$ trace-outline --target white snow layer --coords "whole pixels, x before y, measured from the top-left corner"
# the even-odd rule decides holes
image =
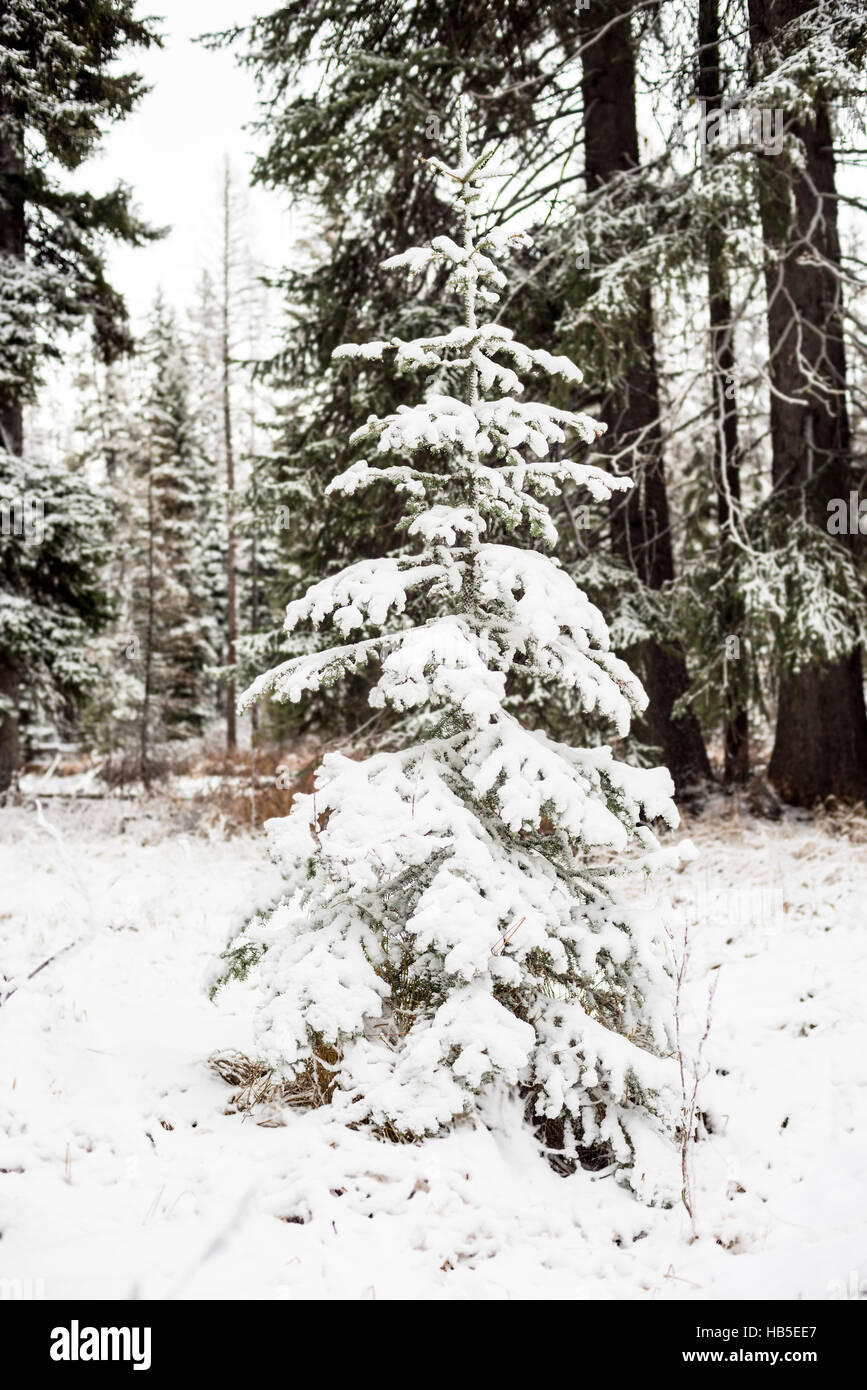
[[[206,990],[216,956],[246,913],[276,896],[281,884],[261,837],[195,838],[121,805],[47,803],[42,825],[31,809],[0,810],[0,944],[0,1272],[1,1288],[49,1298],[98,1297],[409,1299],[835,1297],[867,1274],[867,1055],[863,1046],[863,982],[867,959],[867,826],[857,842],[791,816],[778,826],[713,817],[687,828],[702,850],[695,864],[656,873],[691,925],[691,952],[685,1025],[688,1052],[704,1028],[709,981],[718,980],[699,1102],[714,1130],[693,1152],[698,1238],[692,1242],[684,1208],[646,1208],[603,1173],[558,1177],[540,1156],[513,1103],[494,1097],[481,1120],[460,1122],[444,1137],[404,1146],[378,1142],[366,1129],[349,1130],[332,1111],[272,1113],[267,1126],[226,1110],[230,1090],[207,1069],[207,1057],[218,1048],[250,1049],[253,986],[233,988],[211,1005]]]

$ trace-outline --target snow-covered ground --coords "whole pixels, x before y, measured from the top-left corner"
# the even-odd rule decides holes
[[[697,1240],[682,1209],[643,1208],[607,1176],[552,1172],[510,1105],[421,1145],[394,1146],[338,1126],[327,1110],[285,1113],[268,1126],[226,1111],[230,1092],[206,1064],[214,1050],[250,1048],[252,987],[235,987],[211,1005],[206,994],[218,952],[250,911],[275,897],[281,884],[262,837],[193,834],[157,806],[149,818],[133,803],[46,800],[40,813],[32,806],[0,810],[0,1276],[6,1296],[153,1298],[824,1298],[845,1295],[867,1276],[867,1062],[862,1009],[867,960],[867,822],[815,823],[792,815],[775,825],[721,808],[685,828],[700,850],[699,860],[669,877],[668,887],[690,925],[691,954],[684,1024],[688,1051],[704,1027],[709,982],[718,977],[699,1103],[713,1131],[694,1151]]]

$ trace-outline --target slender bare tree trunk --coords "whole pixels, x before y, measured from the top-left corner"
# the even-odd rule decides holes
[[[828,500],[848,497],[852,481],[850,428],[846,400],[846,368],[842,324],[842,293],[834,155],[827,100],[820,91],[810,123],[794,122],[791,127],[802,143],[805,163],[799,168],[785,155],[759,154],[760,207],[766,254],[774,489],[791,494],[792,504],[819,528],[827,527]],[[867,800],[867,731],[861,650],[831,664],[809,666],[781,681],[774,746],[769,767],[769,777],[786,802],[808,807],[830,796],[853,801]],[[753,60],[760,71],[764,43],[778,43],[786,26],[812,8],[805,0],[749,0],[750,36]]]
[[[149,464],[148,485],[148,526],[147,591],[147,614],[144,638],[144,674],[140,729],[140,774],[144,787],[148,790],[151,780],[150,741],[150,716],[153,681],[153,654],[155,597],[154,512],[152,460]]]
[[[250,613],[251,631],[254,635],[259,631],[260,621],[260,597],[258,547],[258,530],[254,529],[251,541],[250,572],[250,588],[251,608]],[[251,719],[251,733],[255,735],[258,728],[258,705],[253,704],[250,711]],[[254,490],[254,508],[258,500],[257,495]],[[254,527],[258,529],[258,518],[254,522]]]
[[[651,294],[646,288],[636,304],[633,333],[636,352],[624,389],[616,400],[613,394],[602,410],[609,427],[608,439],[631,450],[629,470],[636,484],[625,500],[618,500],[612,509],[612,537],[615,550],[649,588],[658,589],[675,575],[660,426],[659,385],[655,354]],[[582,15],[585,49],[583,83],[586,184],[591,191],[639,163],[635,69],[628,0],[609,0]],[[691,711],[675,719],[672,707],[688,691],[689,679],[682,649],[650,639],[643,648],[643,677],[649,698],[648,719],[680,794],[712,778],[699,722]]]
[[[233,667],[237,658],[237,589],[234,502],[235,475],[231,396],[231,176],[227,161],[224,173],[221,324],[222,401],[223,437],[226,471],[226,509],[227,543],[226,575],[227,581],[227,661]],[[228,752],[234,750],[237,745],[236,687],[233,678],[227,682],[226,699],[226,744]]]
[[[706,236],[706,258],[708,283],[714,432],[713,472],[719,530],[721,571],[727,571],[732,557],[732,526],[736,524],[741,492],[737,405],[735,391],[730,285],[725,256],[726,227],[722,221],[712,221]],[[722,107],[723,91],[719,43],[719,0],[699,0],[698,25],[698,93],[707,114]],[[724,778],[727,784],[745,784],[750,778],[749,714],[728,688],[725,693],[726,713],[724,719]],[[743,640],[744,608],[738,594],[727,594],[726,631]]]

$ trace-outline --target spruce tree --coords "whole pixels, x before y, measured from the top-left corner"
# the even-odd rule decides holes
[[[173,316],[160,298],[156,302],[144,348],[148,361],[147,381],[139,433],[132,460],[133,501],[127,580],[129,587],[128,620],[141,688],[137,720],[140,769],[146,783],[151,776],[156,744],[201,733],[211,710],[208,670],[214,663],[209,619],[202,597],[196,560],[206,497],[206,469],[198,450],[187,390],[188,360]]]
[[[227,550],[225,470],[223,463],[223,415],[221,399],[220,327],[217,288],[209,270],[205,269],[200,276],[188,318],[190,402],[194,414],[197,445],[203,465],[203,480],[200,515],[196,544],[196,563],[199,591],[212,628],[215,659],[220,667],[227,665],[226,627]],[[225,714],[225,690],[218,680],[214,688],[214,714]]]
[[[667,770],[634,768],[616,760],[609,745],[578,749],[526,728],[506,707],[512,683],[528,674],[551,686],[571,688],[584,711],[621,737],[647,697],[627,666],[611,652],[604,618],[544,549],[557,541],[546,501],[565,481],[603,502],[632,486],[629,480],[557,454],[566,437],[592,443],[605,427],[584,415],[523,399],[519,372],[536,372],[578,383],[581,374],[568,359],[522,345],[505,326],[485,319],[506,281],[495,262],[522,244],[521,234],[476,232],[485,157],[469,158],[463,117],[458,165],[431,164],[455,207],[461,239],[441,235],[384,263],[445,282],[461,306],[460,324],[446,334],[342,346],[337,356],[423,376],[429,384],[423,400],[369,420],[354,435],[366,454],[330,484],[331,497],[388,485],[401,501],[406,540],[399,554],[359,561],[315,585],[288,608],[286,626],[328,622],[332,646],[286,662],[257,679],[244,698],[296,701],[369,665],[376,669],[371,704],[419,712],[419,740],[358,762],[337,752],[325,756],[312,795],[297,797],[287,819],[272,823],[275,850],[289,872],[289,890],[256,942],[236,942],[239,974],[260,954],[259,1047],[269,1064],[327,1094],[349,1121],[367,1120],[403,1134],[430,1133],[472,1109],[479,1094],[503,1085],[519,1089],[536,1124],[559,1125],[567,1158],[601,1149],[638,1186],[657,1166],[651,1151],[670,1071],[667,982],[657,921],[630,910],[615,889],[616,856],[634,840],[651,854],[659,848],[646,820],[677,821]],[[488,541],[492,528],[507,528],[513,544]],[[370,626],[380,635],[355,641]]]
[[[263,93],[261,128],[267,144],[253,171],[256,181],[311,204],[318,214],[316,232],[279,276],[289,309],[287,331],[269,370],[283,402],[277,447],[261,471],[261,497],[273,496],[272,514],[279,519],[281,562],[269,595],[275,610],[302,593],[309,583],[358,559],[380,554],[383,529],[399,516],[386,490],[378,490],[375,507],[359,496],[338,497],[326,512],[319,501],[338,461],[348,468],[359,452],[348,440],[354,423],[373,411],[387,413],[406,400],[407,380],[386,361],[375,378],[331,361],[332,349],[345,339],[447,331],[456,324],[455,308],[433,283],[417,283],[411,301],[397,277],[380,275],[379,265],[394,240],[395,210],[399,208],[403,235],[421,243],[435,234],[447,215],[432,170],[417,154],[437,152],[446,129],[444,116],[461,90],[484,94],[475,111],[481,141],[508,139],[516,170],[511,189],[517,205],[527,183],[568,191],[578,171],[565,172],[556,135],[577,84],[575,6],[510,0],[495,9],[474,0],[457,10],[414,0],[388,12],[369,0],[338,8],[323,0],[304,0],[303,4],[275,9],[213,41],[245,40],[241,60],[253,71]],[[368,685],[361,674],[273,718],[274,726],[348,732],[364,719]],[[282,641],[275,631],[268,642],[272,661],[316,644],[317,633]],[[304,93],[319,53],[328,54],[327,73],[313,103]],[[515,82],[518,90],[505,98],[500,89]]]
[[[0,740],[0,794],[14,784],[30,724],[51,718],[97,686],[100,671],[88,652],[88,639],[105,628],[112,612],[102,576],[109,549],[110,508],[79,473],[0,450],[0,653],[0,722],[6,734]]]
[[[95,151],[106,122],[121,119],[132,110],[145,89],[138,74],[119,72],[115,62],[128,46],[147,46],[156,40],[150,25],[134,18],[132,0],[7,0],[0,15],[0,273],[6,319],[0,385],[0,432],[9,451],[21,452],[21,408],[38,382],[40,365],[46,356],[57,355],[57,329],[90,319],[104,351],[113,353],[128,343],[123,302],[105,279],[103,239],[106,235],[137,243],[154,234],[131,210],[129,190],[121,186],[102,196],[64,188],[58,173],[75,170]]]
[[[579,537],[605,552],[605,587],[617,586],[622,606],[659,612],[676,569],[663,451],[665,398],[661,394],[650,299],[657,271],[641,253],[642,245],[685,240],[662,215],[666,190],[647,186],[662,179],[640,167],[632,88],[641,83],[640,63],[655,12],[638,12],[626,2],[593,5],[520,3],[462,5],[460,12],[413,0],[383,22],[381,7],[367,0],[336,8],[320,0],[308,0],[257,18],[245,32],[248,63],[267,92],[261,124],[269,145],[254,169],[258,180],[315,201],[322,213],[320,244],[307,265],[297,257],[282,278],[296,320],[284,351],[274,362],[274,373],[297,389],[298,407],[287,407],[285,435],[274,468],[294,516],[286,537],[287,571],[304,581],[378,552],[383,499],[374,512],[349,497],[324,518],[317,500],[357,412],[395,409],[406,386],[387,362],[375,383],[326,366],[332,347],[344,337],[401,334],[408,311],[416,317],[416,331],[439,332],[451,328],[450,307],[430,281],[417,286],[415,303],[407,305],[393,279],[377,274],[384,247],[392,244],[395,208],[401,208],[407,236],[424,241],[442,224],[443,210],[429,166],[415,152],[438,150],[446,111],[459,90],[477,96],[474,115],[480,144],[507,142],[511,174],[498,191],[493,217],[501,221],[530,210],[541,229],[539,254],[523,253],[508,309],[518,332],[586,355],[568,324],[569,301],[577,286],[575,225],[587,210],[602,230],[604,259],[619,261],[619,309],[633,296],[620,333],[604,338],[592,328],[598,413],[609,421],[608,450],[637,481],[629,500],[620,499],[610,524]],[[651,697],[643,731],[662,752],[680,789],[702,784],[711,775],[700,728],[690,704],[689,671],[676,634],[645,622],[634,653]],[[351,727],[358,722],[366,688],[360,679],[307,705],[299,720]],[[539,690],[527,689],[514,697],[549,729],[575,729],[581,717],[573,701],[542,702]],[[321,52],[329,57],[314,103],[306,97],[306,69]],[[565,536],[574,533],[569,496],[551,512]],[[561,382],[550,399],[588,409],[588,402]],[[594,245],[594,275],[601,254]]]
[[[21,484],[21,467],[31,487],[41,477],[43,487],[54,486],[54,471],[12,461],[23,452],[23,406],[34,398],[45,359],[57,356],[62,332],[89,320],[102,353],[109,358],[130,344],[123,302],[105,276],[104,239],[107,235],[137,244],[154,234],[131,211],[129,190],[121,186],[101,196],[63,186],[63,174],[76,170],[96,148],[106,123],[129,114],[145,88],[137,74],[120,71],[116,62],[128,47],[152,44],[156,38],[149,24],[135,19],[133,0],[6,0],[0,11],[0,450],[0,482],[8,496]],[[0,721],[0,791],[10,783],[19,755],[19,702],[35,680],[41,685],[47,671],[26,665],[34,648],[18,640],[0,641],[0,686],[5,702]],[[4,566],[8,582],[17,584],[3,595],[7,608],[17,599],[46,613],[51,601],[51,582],[10,553]],[[81,621],[86,625],[101,601],[98,590],[88,597],[79,586],[91,569],[88,558],[71,587],[59,586],[58,626],[64,627],[69,617],[66,602],[81,600]],[[38,494],[44,511],[66,508],[71,498],[61,477],[58,494]]]

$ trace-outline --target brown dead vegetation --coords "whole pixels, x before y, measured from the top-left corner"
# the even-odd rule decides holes
[[[293,1078],[280,1077],[265,1063],[234,1050],[213,1054],[208,1064],[218,1077],[233,1089],[225,1114],[240,1113],[254,1117],[259,1124],[272,1126],[280,1123],[279,1110],[287,1107],[318,1108],[329,1103],[335,1084],[338,1056],[334,1050],[324,1047],[317,1056],[307,1061]]]

